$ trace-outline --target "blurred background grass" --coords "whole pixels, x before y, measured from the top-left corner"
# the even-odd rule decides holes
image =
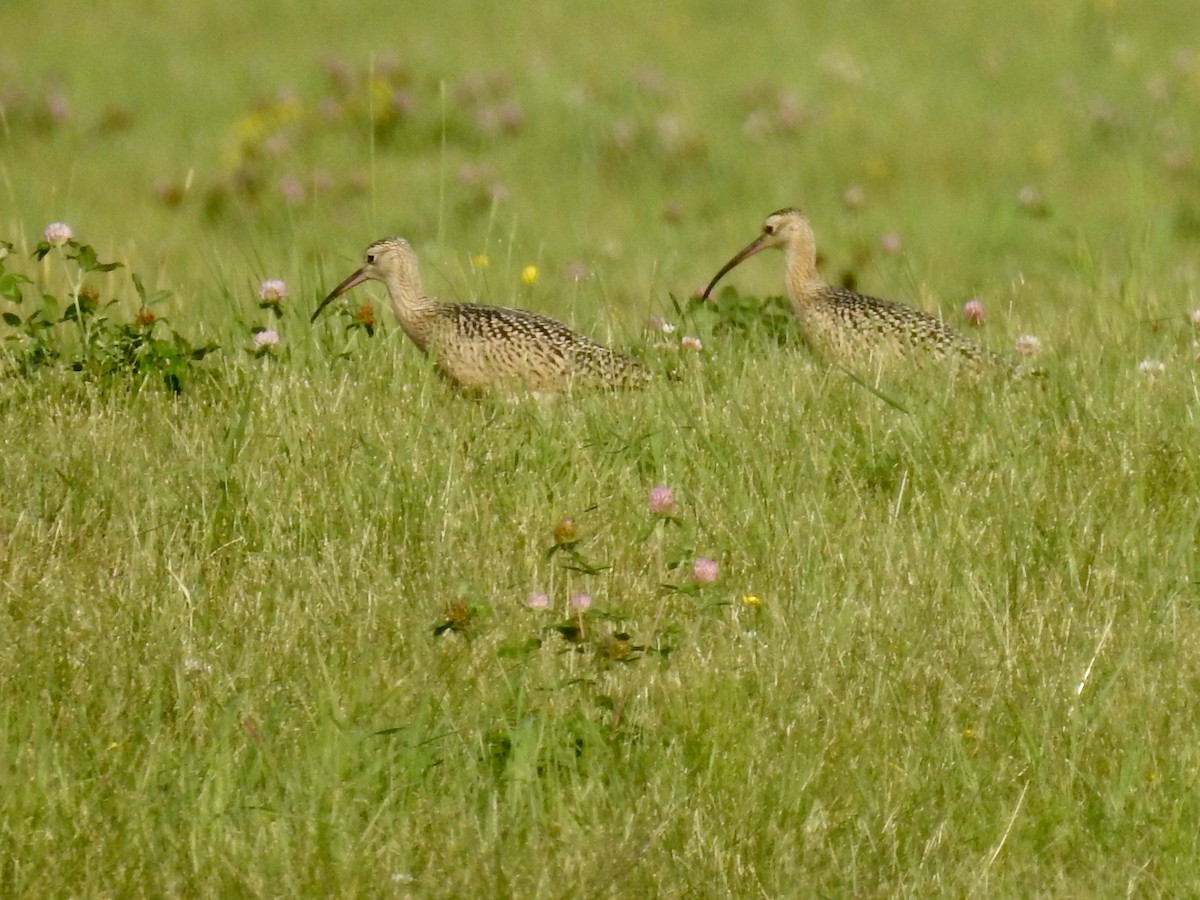
[[[8,221],[27,231],[58,218],[182,286],[245,265],[311,271],[312,259],[352,261],[360,248],[383,232],[401,231],[429,244],[453,288],[477,288],[462,261],[492,243],[555,272],[579,261],[599,271],[618,304],[648,305],[652,294],[700,283],[770,208],[797,202],[810,211],[832,264],[857,268],[884,232],[900,232],[914,271],[886,273],[942,296],[983,289],[1015,293],[1019,275],[1035,283],[1077,260],[1081,244],[1102,258],[1139,259],[1168,272],[1171,239],[1195,236],[1200,196],[1195,170],[1197,69],[1189,3],[1081,3],[945,9],[939,4],[756,5],[748,11],[699,2],[648,10],[620,3],[594,11],[450,3],[386,8],[265,3],[189,8],[119,2],[100,9],[14,2],[0,12],[9,39],[6,168]],[[1023,187],[1052,214],[1045,223],[1031,222],[1016,198]],[[841,198],[859,185],[867,205],[848,215]],[[777,285],[772,273],[744,274],[760,290]],[[1034,293],[1035,305],[1064,302]]]

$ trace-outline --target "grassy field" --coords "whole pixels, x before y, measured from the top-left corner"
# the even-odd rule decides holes
[[[1195,310],[1200,304],[1200,24],[1191,2],[843,3],[610,3],[582,13],[541,4],[198,3],[9,1],[0,8],[0,239],[12,244],[0,337],[0,888],[3,896],[989,897],[1198,896],[1200,888],[1200,476]],[[539,400],[462,397],[436,377],[367,287],[312,327],[308,313],[385,233],[412,239],[431,293],[539,309],[643,357],[659,377],[644,392]],[[853,378],[812,358],[778,306],[782,260],[764,255],[737,270],[718,310],[688,301],[774,208],[802,204],[814,223],[828,278],[960,319],[962,303],[979,297],[988,320],[971,334],[1001,354],[1022,334],[1039,338],[1038,376],[968,383],[934,367]],[[77,242],[33,256],[54,221],[70,224]],[[116,303],[70,321],[81,285]],[[284,279],[289,296],[273,309],[257,295],[264,279]],[[366,299],[381,310],[373,336],[348,317]],[[80,273],[81,245],[122,268]],[[30,323],[45,294],[61,323]],[[672,489],[672,510],[649,509],[657,486]],[[645,326],[651,315],[680,326],[668,339]],[[132,275],[138,274],[156,318],[145,318]],[[262,328],[280,335],[274,349],[255,348]]]

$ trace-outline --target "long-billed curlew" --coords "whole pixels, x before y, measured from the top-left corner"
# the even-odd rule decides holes
[[[933,315],[905,305],[864,295],[827,284],[817,273],[815,241],[810,222],[798,208],[784,208],[766,217],[760,236],[730,260],[709,283],[703,294],[706,299],[719,280],[738,264],[765,249],[778,247],[784,251],[786,268],[786,293],[796,315],[804,338],[819,353],[837,360],[856,361],[923,354],[936,357],[982,361],[986,356],[981,347]]]
[[[536,392],[562,391],[575,387],[633,387],[646,383],[650,375],[640,361],[617,353],[549,317],[524,310],[477,304],[440,302],[423,294],[416,255],[405,239],[392,236],[373,242],[365,251],[365,264],[330,292],[312,315],[313,322],[328,303],[363,281],[374,279],[385,284],[398,323],[421,351],[432,355],[439,370],[451,381],[464,389],[493,390],[525,389]]]

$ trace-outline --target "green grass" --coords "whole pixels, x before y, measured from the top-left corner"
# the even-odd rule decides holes
[[[189,341],[219,343],[177,393],[126,374],[89,377],[52,363],[0,378],[0,889],[5,896],[1190,896],[1200,891],[1200,593],[1196,338],[1200,28],[1190,3],[944,4],[826,3],[798,18],[789,4],[618,4],[573,16],[537,5],[412,4],[354,10],[337,3],[197,4],[192,11],[124,0],[105,9],[13,1],[0,9],[4,116],[0,121],[1,237],[17,245],[5,266],[33,277],[21,313],[41,289],[63,299],[71,286],[56,258],[29,260],[45,224],[59,219],[124,269],[88,278],[124,322],[138,309],[128,272],[174,294],[160,309]],[[656,350],[642,320],[666,316],[754,234],[767,211],[795,203],[809,210],[831,280],[853,272],[861,289],[954,315],[971,295],[988,307],[980,341],[1003,353],[1021,333],[1042,339],[1039,376],[968,383],[935,368],[865,379],[883,395],[811,358],[794,335],[754,314],[693,313],[680,324],[705,342],[702,354]],[[662,377],[642,393],[513,400],[462,398],[438,379],[389,319],[374,337],[306,317],[372,239],[390,231],[413,239],[432,293],[538,308],[641,354]],[[371,69],[411,92],[411,119],[373,142],[364,79]],[[283,153],[235,152],[237,131],[297,108]],[[764,256],[729,276],[744,296],[779,293],[781,261]],[[352,71],[341,120],[321,118],[329,58]],[[256,305],[260,280],[283,277],[292,291],[278,320]],[[578,646],[557,632],[576,593],[594,597]],[[647,494],[658,483],[675,489],[677,520],[652,517]],[[46,89],[70,97],[71,116],[51,125],[39,113]],[[506,102],[522,111],[512,134],[480,122]],[[281,350],[256,358],[250,329],[277,327]],[[289,206],[280,178],[331,184]],[[717,583],[696,587],[688,575],[700,555],[719,562]],[[643,649],[618,662],[604,652],[619,631]],[[555,526],[573,518],[579,542],[555,549]],[[1045,198],[1044,215],[1016,202],[1028,184]],[[551,611],[525,607],[533,591],[550,593]],[[886,232],[902,236],[903,254],[878,249]],[[868,198],[861,210],[842,205],[852,184]],[[475,73],[499,73],[474,99]]]

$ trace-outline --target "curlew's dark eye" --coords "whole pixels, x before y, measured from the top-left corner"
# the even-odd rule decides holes
[[[775,226],[769,223],[764,225],[763,230],[764,234],[769,236],[775,234]]]
[[[375,260],[375,254],[369,252],[366,256],[366,260],[367,264],[374,264]]]

